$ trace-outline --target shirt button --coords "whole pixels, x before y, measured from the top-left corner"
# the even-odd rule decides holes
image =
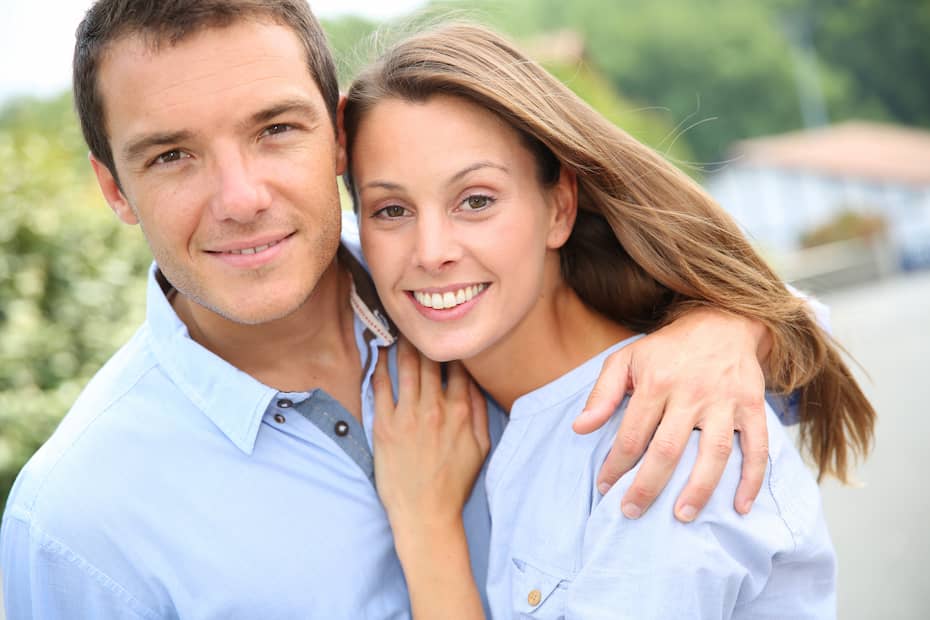
[[[275,414],[274,419],[277,423],[282,424],[286,422],[286,420],[285,416],[279,413],[280,414]]]
[[[527,601],[530,605],[534,607],[538,605],[541,601],[541,591],[538,589],[533,589],[528,593]]]
[[[280,408],[290,408],[293,406],[293,402],[291,400],[287,399],[282,399],[278,400],[277,405]]]
[[[335,432],[338,436],[342,437],[346,436],[349,432],[349,426],[345,421],[341,421],[341,420],[336,423],[334,428]]]

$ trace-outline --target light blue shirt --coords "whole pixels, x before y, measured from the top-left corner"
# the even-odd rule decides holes
[[[370,378],[386,326],[360,296],[353,296],[356,341],[365,371],[362,392],[364,428],[321,389],[305,393],[278,393],[193,342],[172,308],[153,270],[148,282],[146,322],[92,380],[49,441],[32,458],[17,479],[3,517],[0,555],[8,620],[43,619],[353,619],[410,618],[408,594],[387,519],[371,480],[372,396]],[[490,524],[483,485],[478,483],[464,513],[476,578],[486,576]],[[492,439],[499,437],[503,420],[493,410],[490,414]]]
[[[741,474],[742,456],[736,444],[719,487],[694,523],[682,524],[673,517],[673,506],[696,461],[699,433],[695,430],[670,482],[649,510],[638,520],[626,520],[618,508],[639,467],[626,474],[603,498],[595,488],[596,477],[623,416],[617,415],[602,429],[585,437],[572,432],[571,423],[585,401],[607,354],[634,340],[618,344],[556,380],[518,399],[487,470],[486,484],[493,526],[487,593],[495,620],[519,617],[581,619],[793,618],[831,618],[835,616],[835,557],[823,517],[817,485],[773,412],[767,408],[770,458],[761,492],[748,516],[739,516],[731,506]]]

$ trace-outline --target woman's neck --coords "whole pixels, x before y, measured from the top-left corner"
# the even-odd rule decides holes
[[[471,375],[506,412],[518,398],[553,381],[614,344],[633,335],[632,331],[615,323],[584,304],[571,287],[560,281],[548,295],[544,295],[523,321],[505,338],[464,363]]]

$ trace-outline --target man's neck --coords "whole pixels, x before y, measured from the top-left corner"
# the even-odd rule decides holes
[[[338,400],[356,417],[360,419],[360,396],[361,364],[354,334],[353,314],[350,303],[351,281],[348,273],[335,259],[324,273],[310,296],[296,311],[281,319],[257,325],[244,325],[225,318],[180,294],[172,301],[175,311],[188,328],[191,338],[232,365],[278,391],[297,392],[321,388]]]

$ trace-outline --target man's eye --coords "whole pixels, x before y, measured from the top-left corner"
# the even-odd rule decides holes
[[[271,125],[264,130],[262,134],[269,135],[274,135],[284,133],[294,129],[292,125],[284,123],[278,123]]]
[[[494,202],[494,199],[489,196],[480,194],[476,194],[467,197],[462,203],[462,205],[466,210],[475,211],[479,211],[488,207]]]
[[[173,149],[175,150],[168,151],[157,156],[152,162],[154,164],[164,164],[178,161],[188,156],[178,149]]]

